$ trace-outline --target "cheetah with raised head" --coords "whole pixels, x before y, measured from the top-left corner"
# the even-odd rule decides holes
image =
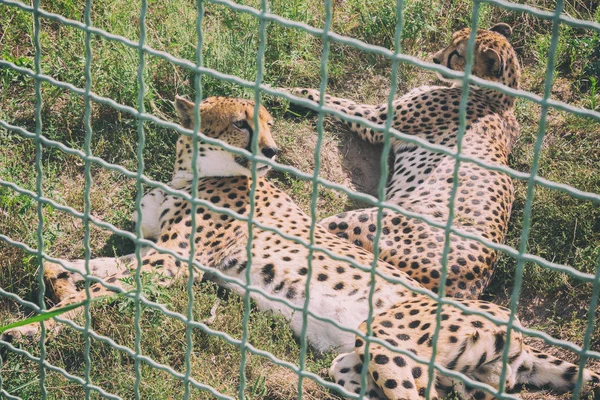
[[[459,106],[462,94],[462,87],[437,87],[420,87],[394,101],[392,112],[388,110],[387,103],[377,106],[358,104],[346,99],[325,96],[325,105],[356,117],[361,117],[382,126],[388,118],[393,118],[392,127],[405,134],[417,136],[431,143],[456,148],[456,138],[459,127]],[[385,201],[444,223],[448,220],[448,203],[453,185],[454,158],[427,150],[392,137],[393,159]],[[464,160],[460,165],[458,186],[455,199],[453,226],[497,243],[502,243],[507,227],[514,195],[511,180],[503,173],[489,170]],[[387,210],[382,221],[383,230],[379,245],[381,259],[397,267],[434,292],[438,291],[441,255],[444,247],[444,231],[422,222]],[[471,86],[466,113],[466,132],[462,141],[462,154],[490,163],[505,166],[512,147],[519,134],[519,126],[513,114],[514,99],[498,91]],[[446,294],[460,298],[478,298],[489,283],[497,256],[496,252],[476,241],[451,234],[451,248],[448,260],[448,276]],[[511,28],[505,24],[499,24],[488,30],[479,30],[476,37],[472,74],[481,78],[500,83],[515,89],[519,87],[520,67],[516,54],[509,42]],[[372,252],[377,208],[350,211],[324,219],[321,224],[330,231]],[[463,29],[454,33],[450,45],[433,56],[434,62],[458,71],[464,71],[466,46],[471,29]],[[380,144],[384,140],[381,133],[354,123],[347,123],[348,127],[366,141]],[[310,89],[293,89],[292,93],[319,102],[319,92]]]
[[[194,260],[214,274],[218,270],[228,281],[215,277],[216,281],[241,295],[249,268],[252,289],[251,296],[260,310],[269,310],[286,317],[296,335],[302,331],[302,310],[306,297],[307,277],[311,276],[307,340],[316,351],[351,352],[339,356],[330,371],[338,384],[353,391],[357,390],[354,375],[361,366],[360,357],[362,343],[355,339],[355,330],[368,316],[370,284],[375,285],[372,305],[375,312],[374,335],[391,346],[409,350],[420,357],[428,357],[431,352],[432,321],[437,303],[425,294],[416,294],[411,289],[424,290],[418,282],[386,262],[377,261],[375,279],[371,283],[370,268],[374,255],[317,225],[315,232],[315,247],[309,269],[307,247],[254,224],[250,263],[247,257],[248,224],[209,206],[247,216],[250,208],[249,195],[252,180],[248,162],[216,146],[199,142],[199,159],[192,163],[191,138],[183,135],[177,143],[177,157],[173,179],[169,185],[172,189],[190,193],[194,167],[198,172],[197,198],[206,203],[197,205],[194,226],[190,203],[178,195],[164,193],[144,198],[142,231],[157,237],[156,245],[177,255],[161,253],[152,248],[145,249],[140,266],[133,255],[117,258],[91,259],[89,266],[94,275],[105,280],[112,288],[97,283],[91,286],[91,296],[109,295],[120,289],[129,290],[130,277],[138,268],[160,284],[169,285],[175,278],[187,275],[191,235],[194,231]],[[494,326],[481,317],[463,315],[447,306],[444,310],[442,332],[438,346],[438,361],[447,368],[465,373],[472,378],[496,387],[498,383],[498,356],[505,339],[505,328]],[[254,104],[249,101],[210,97],[200,105],[202,133],[240,148],[249,148],[253,135],[258,135],[260,153],[271,159],[278,152],[270,134],[271,117],[263,107],[259,108],[258,127],[254,125]],[[256,183],[254,223],[278,229],[285,234],[308,242],[310,219],[287,195],[259,176]],[[377,347],[372,347],[373,361],[369,368],[368,398],[376,398],[380,394],[392,398],[398,397],[389,390],[414,385],[402,398],[419,398],[423,384],[424,368],[406,358],[406,370],[399,357]],[[578,368],[566,362],[560,365],[536,355],[522,343],[522,336],[516,332],[511,339],[509,387],[518,382],[534,383],[547,381],[559,388],[572,386]],[[58,307],[86,299],[85,292],[75,287],[84,269],[84,261],[65,262],[74,273],[54,263],[45,263],[45,278],[55,297]],[[39,324],[33,324],[4,333],[3,341],[37,338]],[[183,126],[189,129],[193,126],[193,103],[177,97],[175,105]],[[506,318],[506,309],[485,302],[461,300],[463,304],[486,311],[498,317]],[[52,320],[44,322],[49,337],[58,333],[61,325]],[[584,376],[586,381],[595,381],[599,377],[586,369]],[[61,316],[72,320],[81,309],[77,309]],[[350,258],[352,262],[336,260],[327,253]],[[218,169],[221,176],[206,176],[204,172]],[[339,324],[341,329],[321,319],[328,318]],[[440,376],[437,382],[447,385],[452,383]],[[269,168],[259,162],[260,175]],[[206,165],[205,160],[222,164]],[[352,363],[352,370],[341,366]],[[445,388],[435,384],[441,393]]]

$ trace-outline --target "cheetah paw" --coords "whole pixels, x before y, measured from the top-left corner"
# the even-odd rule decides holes
[[[30,345],[40,340],[39,324],[37,323],[30,324],[8,330],[2,334],[1,340],[13,344]]]

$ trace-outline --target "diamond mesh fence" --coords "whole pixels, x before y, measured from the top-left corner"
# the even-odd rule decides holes
[[[31,14],[34,22],[33,43],[35,50],[33,66],[23,66],[0,57],[0,66],[35,81],[35,129],[29,130],[0,119],[0,128],[35,143],[35,190],[29,190],[14,183],[7,177],[0,177],[0,186],[33,199],[37,208],[36,248],[0,233],[0,240],[33,256],[38,264],[38,305],[2,288],[0,295],[38,313],[45,313],[44,262],[56,262],[69,270],[69,265],[47,253],[44,236],[44,207],[48,206],[81,220],[84,228],[85,272],[84,289],[90,299],[90,285],[100,283],[132,300],[135,307],[135,340],[133,348],[118,344],[113,338],[96,333],[91,326],[90,301],[84,304],[85,325],[81,326],[69,320],[61,320],[84,336],[83,375],[75,375],[47,361],[45,329],[42,324],[38,356],[2,340],[4,348],[40,365],[37,384],[42,398],[48,398],[46,375],[50,370],[85,388],[85,398],[120,398],[92,380],[90,349],[93,341],[105,342],[133,360],[136,374],[132,389],[136,399],[141,397],[142,365],[169,373],[185,386],[184,398],[194,398],[193,388],[219,399],[233,398],[193,378],[191,358],[194,349],[193,330],[200,330],[239,348],[240,356],[238,399],[244,399],[248,392],[246,373],[247,353],[263,357],[299,375],[297,396],[302,397],[304,380],[308,378],[352,398],[363,398],[366,389],[367,367],[362,370],[362,392],[358,394],[347,392],[306,369],[306,358],[309,348],[306,337],[309,316],[347,331],[335,321],[316,315],[309,310],[312,273],[311,262],[315,250],[369,273],[372,279],[383,276],[377,270],[378,245],[382,229],[381,222],[384,210],[391,210],[443,230],[446,240],[441,259],[442,271],[438,296],[426,290],[415,290],[439,300],[431,360],[422,359],[407,351],[402,353],[427,365],[431,378],[435,370],[464,380],[474,387],[493,393],[499,398],[516,398],[504,392],[509,347],[507,339],[503,354],[504,365],[498,390],[437,364],[435,355],[444,304],[451,304],[467,313],[479,315],[507,328],[508,332],[518,331],[572,351],[580,356],[579,367],[585,367],[588,358],[600,358],[600,352],[590,350],[600,286],[600,267],[592,274],[528,253],[527,242],[531,227],[533,197],[536,185],[561,192],[578,199],[600,204],[600,194],[580,190],[539,176],[540,159],[549,110],[556,109],[600,122],[600,112],[574,106],[551,98],[560,25],[600,32],[600,23],[570,17],[564,11],[564,0],[558,0],[552,12],[502,0],[474,1],[465,73],[455,72],[402,53],[403,0],[397,0],[393,50],[335,33],[332,29],[333,1],[324,2],[323,28],[318,28],[271,13],[267,0],[262,0],[258,9],[226,0],[209,0],[205,2],[226,7],[235,15],[252,17],[258,21],[258,48],[256,54],[256,79],[252,81],[205,67],[202,59],[204,0],[197,0],[195,59],[190,61],[150,47],[147,43],[147,0],[142,0],[139,17],[139,40],[135,41],[92,26],[92,0],[86,1],[82,22],[43,10],[37,0],[32,5],[10,0],[0,0],[0,12],[7,13],[17,9]],[[203,98],[202,79],[208,78],[228,82],[253,91],[257,112],[265,93],[316,111],[318,137],[314,154],[314,172],[309,174],[289,166],[267,161],[273,168],[310,182],[312,188],[310,241],[291,236],[254,220],[257,179],[251,181],[249,216],[245,217],[197,198],[198,171],[194,170],[191,193],[181,192],[145,175],[146,122],[193,137],[193,160],[198,156],[198,138],[252,160],[252,171],[255,178],[258,158],[258,135],[253,136],[252,153],[200,134],[199,104]],[[145,188],[157,188],[191,203],[192,226],[195,225],[196,208],[202,206],[245,221],[249,229],[247,248],[248,264],[252,263],[253,229],[258,227],[305,246],[309,249],[306,299],[302,308],[251,286],[250,268],[246,269],[245,284],[194,261],[195,231],[191,233],[189,258],[160,247],[155,243],[142,238],[141,224],[131,233],[93,216],[90,195],[94,165],[136,180],[135,210],[142,215],[141,200]],[[460,127],[455,149],[436,144],[393,130],[391,117],[383,126],[324,106],[331,43],[341,44],[390,60],[391,68],[388,109],[397,94],[399,66],[404,64],[435,72],[460,80],[463,89],[460,104]],[[472,75],[474,42],[483,4],[492,4],[507,11],[524,13],[551,22],[552,30],[542,96],[480,79]],[[541,110],[530,171],[526,173],[461,154],[461,141],[465,132],[467,101],[471,84],[495,90],[539,105]],[[159,302],[150,300],[142,293],[143,277],[138,269],[133,279],[136,290],[126,292],[93,275],[88,262],[91,258],[90,233],[92,227],[106,229],[135,243],[137,263],[141,265],[141,247],[150,247],[170,255],[188,267],[190,277],[185,286],[189,300],[185,314],[172,311]],[[453,215],[460,163],[472,163],[526,182],[527,197],[524,208],[520,245],[514,249],[453,226]],[[582,346],[515,324],[525,262],[533,262],[549,270],[561,272],[573,278],[594,285]],[[483,312],[472,310],[443,294],[448,273],[447,262],[450,247],[450,234],[471,239],[517,260],[510,305],[511,317],[505,322]],[[392,137],[455,158],[454,185],[450,198],[448,219],[445,224],[384,201]],[[327,113],[384,133],[384,143],[380,161],[382,173],[377,186],[377,198],[326,180],[320,176],[324,118]],[[313,238],[317,221],[317,200],[320,187],[339,191],[356,200],[378,206],[377,228],[374,237],[374,260],[371,266],[360,265],[355,260],[319,247]],[[270,23],[304,32],[322,40],[320,97],[318,105],[263,83],[267,42],[266,30]],[[146,110],[145,92],[147,75],[146,60],[151,55],[188,71],[194,77],[196,122],[193,130],[186,129]],[[250,343],[249,330],[252,292],[303,314],[303,325],[299,341],[301,350],[297,363],[284,361]],[[239,340],[204,323],[193,319],[194,296],[193,270],[210,271],[224,281],[241,287],[244,292],[243,331]],[[91,70],[94,57],[93,39],[98,37],[124,46],[137,52],[138,64],[136,80],[138,108],[127,106],[114,99],[94,93]],[[92,146],[92,103],[102,104],[136,119],[138,136],[137,167],[135,171],[94,156]],[[79,29],[84,35],[83,88],[42,72],[41,20]],[[86,134],[82,151],[44,136],[42,83],[52,85],[82,98],[85,105],[83,120]],[[141,325],[142,307],[148,307],[184,323],[186,327],[184,360],[178,368],[158,362],[142,353],[141,339],[144,334]],[[44,194],[42,154],[50,147],[82,160],[85,180],[83,211],[59,203]],[[366,341],[365,364],[369,362],[369,342],[397,351],[392,345],[373,336],[370,325],[373,317],[373,297],[375,288],[371,286],[366,334],[352,330]],[[0,395],[10,399],[20,398],[12,393],[15,388],[3,386],[0,379]],[[583,383],[581,372],[573,395],[576,399]],[[427,392],[431,390],[434,380],[430,378]],[[404,284],[400,279],[391,283]]]

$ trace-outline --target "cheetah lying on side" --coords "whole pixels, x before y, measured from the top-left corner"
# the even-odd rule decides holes
[[[191,232],[195,232],[195,261],[245,283],[246,271],[250,268],[251,286],[278,300],[289,302],[297,310],[254,291],[250,294],[260,310],[269,310],[287,317],[296,335],[302,330],[302,308],[305,302],[307,277],[311,274],[309,312],[313,315],[332,319],[346,329],[355,329],[366,319],[369,307],[370,267],[363,270],[347,262],[335,260],[319,249],[314,250],[310,271],[308,267],[308,248],[264,229],[253,226],[252,261],[248,262],[246,249],[248,224],[199,204],[196,213],[196,225],[191,225],[191,205],[182,198],[154,191],[144,197],[142,231],[157,238],[157,245],[180,255],[182,260],[145,248],[141,265],[136,265],[135,256],[93,259],[89,262],[93,273],[115,287],[130,290],[129,278],[137,268],[165,286],[188,273],[189,242]],[[412,292],[409,287],[422,288],[417,282],[388,263],[378,260],[373,305],[376,315],[373,325],[374,336],[426,359],[431,352],[436,302],[429,297]],[[177,161],[171,187],[189,193],[193,168],[199,171],[198,198],[247,217],[249,211],[250,169],[247,161],[215,146],[199,142],[199,156],[194,166],[191,159],[191,138],[183,135],[177,143]],[[462,372],[476,380],[497,388],[500,364],[498,358],[505,340],[505,330],[480,317],[466,315],[447,305],[442,316],[443,324],[438,346],[437,361],[447,368]],[[254,105],[250,101],[210,97],[201,104],[202,133],[241,148],[249,148],[251,137],[257,134],[261,154],[273,159],[277,151],[270,133],[271,116],[261,107],[258,115],[259,129],[254,126]],[[369,365],[368,398],[421,399],[425,381],[425,366],[375,344],[370,350],[374,360]],[[539,355],[524,345],[520,334],[515,332],[510,343],[508,388],[517,383],[548,384],[560,390],[571,389],[578,371],[577,366]],[[337,383],[351,391],[357,390],[356,375],[361,367],[362,339],[355,339],[355,335],[309,315],[307,335],[310,345],[317,351],[351,352],[338,356],[330,371]],[[277,228],[286,234],[308,240],[310,219],[292,200],[263,177],[269,168],[259,162],[254,220],[258,223]],[[82,279],[79,273],[72,273],[53,263],[45,263],[45,278],[56,298],[59,307],[85,299],[85,292],[77,290],[76,283]],[[315,245],[334,254],[349,257],[361,266],[370,266],[373,255],[318,226],[315,232]],[[441,395],[452,385],[468,399],[471,394],[476,398],[490,397],[479,391],[471,393],[459,382],[454,382],[438,374],[437,394]],[[40,325],[33,324],[4,333],[3,340],[35,339]],[[184,127],[192,128],[193,103],[177,97],[175,105]],[[508,310],[482,301],[459,300],[464,304],[506,319]],[[110,294],[111,290],[100,284],[93,284],[90,289],[93,297]],[[61,325],[52,320],[45,323],[49,337],[58,333]],[[235,283],[219,281],[222,285],[242,294],[243,290]],[[83,272],[84,261],[67,262],[71,268]],[[598,381],[597,375],[585,369],[585,381]],[[62,315],[72,319],[81,309]],[[393,283],[388,280],[394,273],[401,279]]]
[[[352,116],[361,117],[383,126],[388,118],[393,118],[392,127],[405,134],[417,136],[431,143],[456,148],[456,137],[459,126],[459,107],[462,91],[460,87],[423,87],[412,91],[393,102],[394,111],[388,112],[387,103],[377,106],[358,104],[346,99],[325,96],[326,105]],[[448,220],[448,203],[453,185],[454,158],[427,150],[392,138],[394,161],[387,186],[386,201],[444,223]],[[460,163],[458,187],[455,199],[453,226],[498,243],[503,242],[509,219],[514,196],[512,183],[507,175],[464,161]],[[379,243],[381,259],[397,267],[434,292],[438,291],[441,255],[444,247],[444,232],[423,222],[388,211],[383,219],[382,237]],[[514,99],[494,90],[471,86],[466,113],[466,132],[462,141],[462,154],[494,164],[507,165],[508,155],[519,133],[519,126],[513,114]],[[453,235],[448,260],[448,276],[446,294],[460,298],[478,298],[489,283],[497,257],[496,252],[476,241]],[[508,40],[512,29],[504,23],[487,30],[478,31],[475,45],[473,74],[484,79],[504,84],[512,88],[519,88],[520,69],[517,57]],[[324,219],[321,223],[330,231],[372,252],[377,208],[351,211]],[[471,29],[463,29],[453,34],[451,44],[433,57],[434,62],[458,71],[464,71],[466,46]],[[383,134],[355,123],[347,123],[348,127],[366,141],[373,143],[382,143]],[[310,89],[292,89],[293,94],[318,102],[320,92]]]

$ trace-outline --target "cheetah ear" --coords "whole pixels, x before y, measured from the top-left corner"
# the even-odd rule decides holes
[[[509,24],[503,23],[498,23],[490,28],[489,30],[492,31],[496,32],[504,36],[509,40],[512,34],[512,29]]]
[[[175,99],[174,105],[180,120],[180,124],[187,129],[193,129],[193,121],[194,107],[194,103],[182,97],[177,95]]]
[[[483,52],[484,61],[486,66],[487,66],[487,70],[488,76],[492,76],[497,78],[501,77],[504,69],[504,62],[502,58],[497,51],[492,49],[488,49]]]

